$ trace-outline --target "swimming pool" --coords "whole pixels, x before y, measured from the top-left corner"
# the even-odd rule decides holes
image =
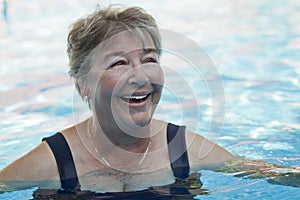
[[[160,26],[185,35],[203,47],[217,68],[224,85],[226,111],[222,130],[218,138],[206,134],[211,114],[211,104],[205,93],[199,92],[199,117],[200,127],[198,132],[211,138],[234,153],[253,159],[260,159],[286,166],[300,166],[300,102],[300,5],[297,0],[279,1],[257,1],[246,0],[238,2],[234,1],[200,1],[192,0],[176,3],[170,0],[145,2],[128,0],[121,3],[131,5],[140,5],[155,16]],[[75,19],[93,9],[96,1],[63,1],[53,0],[43,3],[36,0],[24,0],[22,1],[8,1],[8,23],[1,19],[0,26],[0,63],[1,67],[0,94],[1,123],[0,128],[0,169],[40,143],[41,139],[74,122],[72,101],[74,94],[73,86],[67,75],[67,60],[65,52],[67,26]],[[206,171],[202,171],[203,188],[210,190],[210,195],[198,196],[199,199],[298,199],[300,195],[300,188],[276,185],[272,185],[261,179],[256,180],[237,178],[229,174]],[[161,104],[164,111],[164,116],[167,120],[176,122],[181,116],[177,114],[176,102],[166,92]],[[1,194],[0,199],[30,199],[34,189]],[[184,77],[197,93],[200,82],[193,74],[184,73]],[[118,1],[98,1],[99,5],[106,5],[110,2],[116,3]]]

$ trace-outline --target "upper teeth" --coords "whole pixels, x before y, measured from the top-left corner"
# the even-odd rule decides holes
[[[129,99],[142,99],[146,97],[148,95],[142,95],[140,96],[124,96],[124,98]]]

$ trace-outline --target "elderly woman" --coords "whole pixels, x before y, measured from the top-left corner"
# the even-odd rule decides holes
[[[109,192],[123,192],[144,190],[151,187],[168,185],[174,183],[176,179],[183,179],[203,168],[212,167],[232,158],[231,154],[223,148],[188,130],[183,126],[179,126],[151,118],[160,99],[164,82],[164,76],[160,65],[161,47],[161,38],[155,20],[142,9],[135,7],[123,9],[110,7],[105,9],[98,10],[85,18],[78,20],[73,26],[68,36],[68,51],[71,77],[74,79],[76,87],[83,100],[86,101],[92,113],[91,117],[48,138],[44,139],[42,143],[30,152],[3,169],[0,174],[0,181],[13,189],[36,186],[42,188],[72,190],[88,190],[100,193]]]

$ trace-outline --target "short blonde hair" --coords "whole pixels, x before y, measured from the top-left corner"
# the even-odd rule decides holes
[[[136,29],[144,29],[149,33],[157,50],[160,55],[161,49],[161,38],[155,19],[150,14],[146,13],[143,9],[138,7],[118,8],[110,6],[110,7],[103,9],[97,8],[95,12],[84,18],[77,20],[73,25],[69,33],[67,51],[69,59],[70,70],[68,74],[76,80],[81,77],[79,71],[83,68],[89,68],[89,63],[84,60],[91,52],[95,48],[101,43],[116,34],[125,31]],[[77,84],[76,85],[78,90],[80,91]]]

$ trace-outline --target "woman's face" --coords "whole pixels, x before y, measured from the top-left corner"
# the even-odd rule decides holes
[[[98,118],[99,122],[105,120],[110,123],[117,123],[121,129],[136,126],[142,127],[149,124],[155,109],[160,99],[164,80],[162,70],[159,64],[158,53],[152,40],[149,34],[144,31],[139,34],[132,32],[123,32],[116,35],[109,39],[95,54],[95,60],[88,74],[89,78],[87,87],[90,91],[91,105]]]

